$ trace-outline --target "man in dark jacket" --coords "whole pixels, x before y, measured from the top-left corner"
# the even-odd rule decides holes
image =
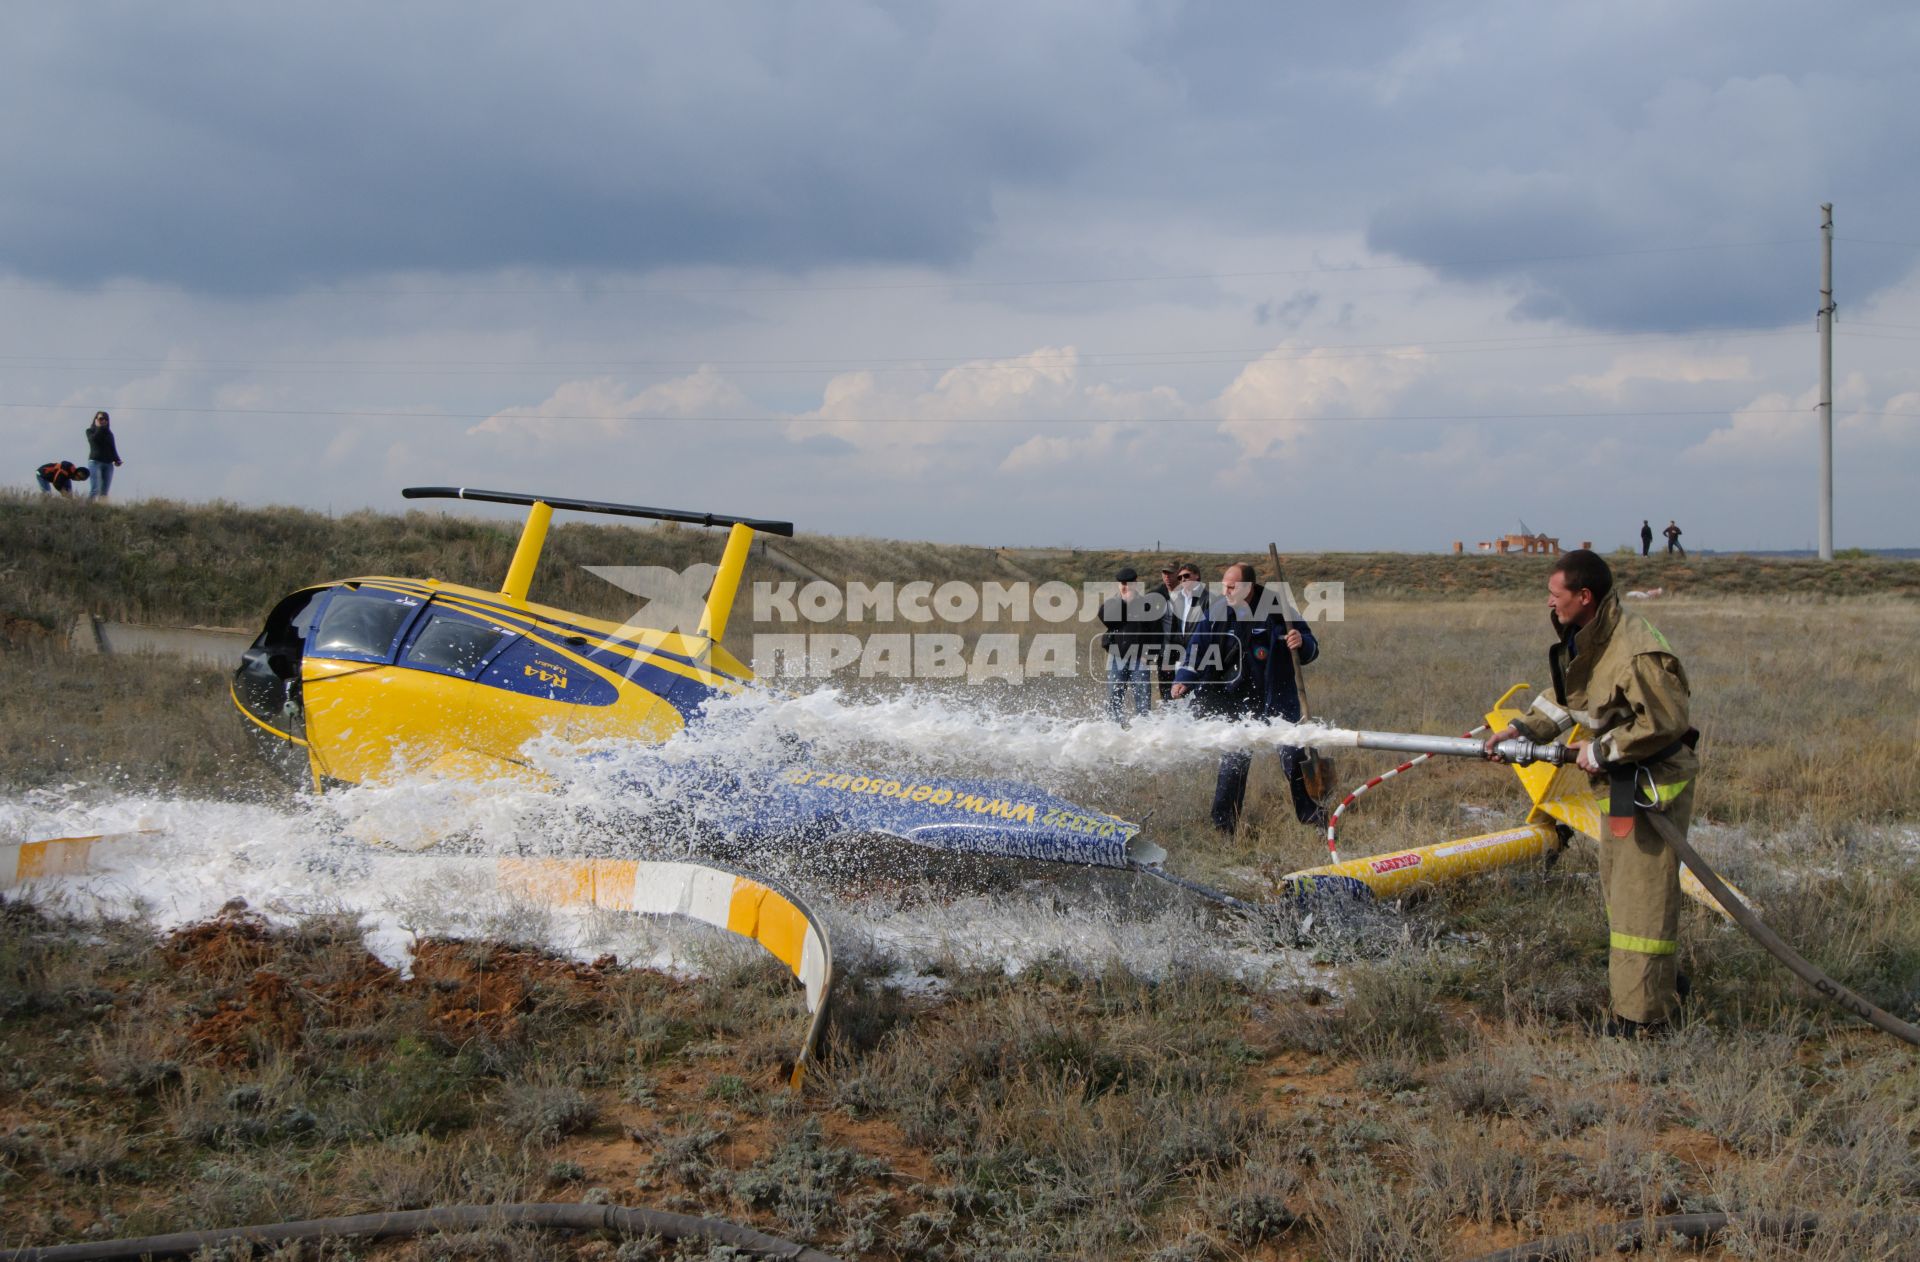
[[[107,498],[114,470],[121,466],[122,462],[118,452],[108,413],[99,410],[85,431],[88,444],[88,460],[91,473],[91,482],[88,499]]]
[[[1643,557],[1650,555],[1650,548],[1654,533],[1647,518],[1643,520],[1640,536],[1642,544],[1642,553]]]
[[[1126,704],[1130,694],[1132,711],[1143,718],[1149,711],[1151,663],[1160,626],[1143,594],[1135,586],[1139,576],[1130,566],[1117,572],[1118,591],[1102,603],[1101,618],[1105,630],[1100,639],[1107,659],[1109,715],[1116,722],[1127,723]]]
[[[65,496],[72,496],[72,483],[77,480],[84,481],[89,477],[87,469],[78,467],[71,461],[47,462],[36,469],[36,476],[40,490],[44,493],[57,492]]]
[[[1222,577],[1223,595],[1214,601],[1190,638],[1173,692],[1176,698],[1193,692],[1197,711],[1220,718],[1298,721],[1301,712],[1293,663],[1295,655],[1302,665],[1317,659],[1318,643],[1306,622],[1288,619],[1281,593],[1258,586],[1253,565],[1243,562],[1228,566]],[[1232,832],[1243,806],[1252,754],[1238,751],[1221,756],[1211,817],[1217,830]],[[1305,824],[1325,823],[1324,810],[1305,790],[1298,771],[1301,750],[1283,746],[1282,761],[1297,816]]]
[[[1662,532],[1667,541],[1667,552],[1670,556],[1677,551],[1684,560],[1686,556],[1686,549],[1678,542],[1683,532],[1671,518],[1669,524]]]

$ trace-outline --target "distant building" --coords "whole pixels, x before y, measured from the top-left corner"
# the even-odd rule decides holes
[[[1502,554],[1517,553],[1559,556],[1562,551],[1558,538],[1543,534],[1511,533],[1492,540],[1478,542],[1477,551],[1481,553]]]

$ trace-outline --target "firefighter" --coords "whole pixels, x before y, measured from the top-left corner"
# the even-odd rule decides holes
[[[1575,721],[1594,735],[1590,741],[1574,742],[1578,766],[1591,774],[1608,804],[1600,849],[1601,883],[1609,922],[1611,1014],[1605,1032],[1629,1038],[1663,1030],[1673,1018],[1685,985],[1677,970],[1677,935],[1681,900],[1678,857],[1647,819],[1647,812],[1660,812],[1684,838],[1690,821],[1698,734],[1689,725],[1689,683],[1670,642],[1645,618],[1622,608],[1605,560],[1584,548],[1563,554],[1548,578],[1549,615],[1560,640],[1548,651],[1554,697],[1537,697],[1528,713],[1485,740],[1489,758],[1497,742],[1519,736],[1537,742],[1551,741]]]

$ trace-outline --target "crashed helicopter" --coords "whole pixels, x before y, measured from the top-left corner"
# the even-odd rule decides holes
[[[528,510],[506,577],[497,592],[425,578],[348,578],[299,590],[276,605],[232,679],[232,699],[268,754],[318,790],[416,774],[477,781],[543,779],[521,754],[528,741],[543,734],[578,743],[608,736],[662,742],[698,722],[712,701],[758,687],[752,670],[722,644],[756,534],[792,537],[791,522],[471,488],[405,487],[407,499],[451,499],[521,506]],[[1001,780],[895,776],[860,766],[799,765],[726,780],[731,830],[750,839],[855,834],[887,836],[940,853],[1128,869],[1167,879],[1231,906],[1239,901],[1163,872],[1166,851],[1143,837],[1140,824],[1066,801],[1040,788]],[[726,545],[693,633],[614,623],[531,602],[528,595],[555,510],[727,528]],[[1583,773],[1562,766],[1564,746],[1521,742],[1504,749],[1533,802],[1527,820],[1513,828],[1365,858],[1331,863],[1281,877],[1283,890],[1391,896],[1413,885],[1541,856],[1579,832],[1597,838],[1602,812]],[[1329,730],[1314,737],[1323,744],[1477,758],[1479,743],[1462,738]],[[1494,728],[1502,726],[1518,684],[1487,715]]]
[[[700,721],[712,702],[758,687],[753,673],[722,642],[756,533],[792,536],[792,523],[466,488],[412,487],[402,492],[409,499],[448,498],[528,506],[528,517],[501,590],[489,591],[433,580],[375,577],[348,579],[299,590],[278,603],[232,679],[232,698],[270,756],[319,790],[411,775],[538,783],[545,777],[522,757],[527,743],[540,735],[580,744],[600,737],[662,742]],[[1077,806],[1041,789],[1000,780],[894,776],[858,766],[804,765],[757,776],[707,767],[727,793],[726,832],[749,838],[845,834],[882,835],[950,854],[1124,867],[1158,864],[1166,853],[1140,836],[1140,825]],[[530,602],[527,595],[555,509],[725,527],[729,538],[693,633],[617,624]]]

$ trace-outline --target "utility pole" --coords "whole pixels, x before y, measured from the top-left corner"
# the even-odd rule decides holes
[[[1832,203],[1821,204],[1821,263],[1820,304],[1817,320],[1820,343],[1820,389],[1818,409],[1820,423],[1821,463],[1819,511],[1819,560],[1833,561],[1833,429],[1832,406],[1832,341],[1835,306],[1833,298],[1832,259],[1833,226]]]

